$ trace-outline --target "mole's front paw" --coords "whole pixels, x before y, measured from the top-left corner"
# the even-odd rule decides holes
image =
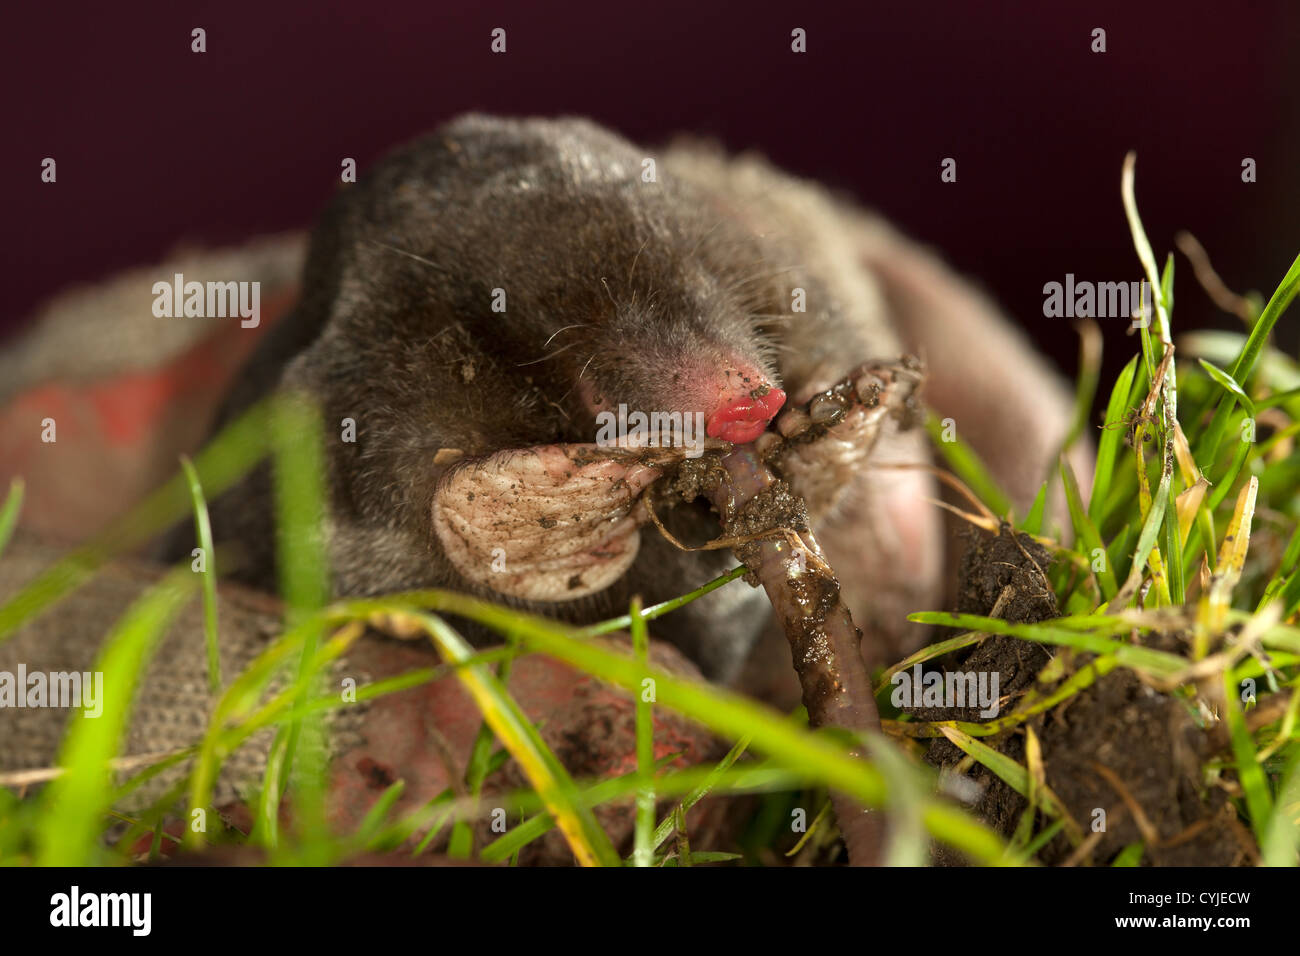
[[[660,475],[658,470],[635,462],[608,459],[594,444],[563,444],[504,451],[453,470],[439,485],[433,504],[433,527],[448,558],[465,578],[501,593],[528,600],[558,602],[586,596],[608,587],[630,567],[639,549],[639,525],[644,519],[639,494]]]
[[[923,367],[915,358],[905,357],[895,362],[868,362],[837,383],[810,395],[808,400],[788,408],[775,419],[775,430],[784,440],[772,462],[778,473],[789,481],[794,491],[804,498],[814,522],[832,511],[853,485],[890,419],[901,422],[903,429],[919,422],[919,407],[913,398],[924,377]]]

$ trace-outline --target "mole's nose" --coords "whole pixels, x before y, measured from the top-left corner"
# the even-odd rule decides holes
[[[766,429],[767,425],[784,404],[787,395],[781,388],[772,387],[762,394],[752,393],[727,400],[708,417],[706,431],[709,436],[738,444],[754,441]]]

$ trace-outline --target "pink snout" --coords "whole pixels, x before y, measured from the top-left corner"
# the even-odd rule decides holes
[[[765,430],[768,424],[784,404],[787,395],[781,388],[771,388],[766,394],[756,398],[749,395],[728,402],[713,412],[707,420],[706,431],[709,436],[738,444],[752,442]]]

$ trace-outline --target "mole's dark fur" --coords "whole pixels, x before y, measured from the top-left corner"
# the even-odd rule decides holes
[[[878,221],[756,159],[732,160],[712,148],[690,145],[648,152],[584,120],[507,120],[469,115],[397,151],[335,197],[312,235],[300,303],[271,329],[226,402],[222,422],[277,387],[304,388],[322,407],[329,469],[331,559],[338,593],[365,594],[433,585],[489,593],[457,573],[432,531],[431,501],[448,464],[433,464],[439,450],[456,449],[469,461],[508,449],[594,440],[594,402],[647,409],[673,409],[681,391],[737,357],[795,398],[871,358],[890,358],[932,339],[900,336],[897,315],[908,310],[853,246],[888,245]],[[623,612],[634,593],[650,604],[691,590],[733,565],[726,551],[680,553],[650,529],[631,569],[614,586],[575,601],[528,605],[544,613],[586,622]],[[659,635],[678,644],[712,676],[732,677],[771,613],[761,592],[733,584],[667,618]],[[212,505],[216,537],[237,540],[246,560],[236,576],[268,589],[276,588],[270,480],[265,467]],[[663,515],[679,537],[698,542],[716,534],[717,524],[701,507],[678,506]],[[338,440],[344,419],[355,420],[356,442]],[[791,312],[795,289],[804,290],[807,312]],[[656,161],[654,182],[643,178],[647,158]],[[894,282],[904,300],[910,289],[905,278]]]

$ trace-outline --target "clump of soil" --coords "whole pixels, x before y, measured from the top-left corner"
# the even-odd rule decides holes
[[[1030,623],[1060,616],[1056,599],[1045,574],[1052,560],[1047,550],[1029,535],[1014,536],[1006,524],[997,536],[972,532],[959,569],[957,611]],[[944,669],[999,675],[999,692],[1004,702],[1000,710],[1008,711],[1033,683],[1036,675],[1051,659],[1045,646],[995,634],[978,645],[951,654]],[[917,707],[905,709],[919,720],[981,720],[978,707],[956,708],[932,708]],[[943,741],[945,747],[959,753],[954,746]]]
[[[1220,866],[1247,863],[1256,851],[1221,788],[1207,786],[1201,769],[1215,742],[1197,719],[1192,702],[1152,689],[1127,668],[1118,668],[1054,708],[1027,721],[1040,740],[1047,783],[1081,828],[1086,841],[1079,850],[1060,833],[1037,856],[1042,863],[1107,864],[1128,844],[1145,842],[1142,864],[1165,866]],[[960,568],[959,610],[1030,624],[1059,615],[1046,575],[1051,555],[1027,535],[1016,535],[1005,525],[997,536],[982,534],[968,549]],[[1062,680],[1090,664],[1091,657],[1003,636],[994,636],[945,663],[949,670],[998,672],[1003,714],[1010,713],[1054,654],[1068,654]],[[966,774],[980,794],[972,809],[986,824],[1009,838],[1027,806],[1025,799],[978,763]],[[1024,765],[1024,725],[983,741]],[[966,755],[944,737],[932,741],[926,760],[937,767],[955,767]],[[975,709],[962,710],[908,709],[918,720],[983,720]],[[965,862],[954,851],[936,850],[936,863],[948,864]],[[1059,683],[1036,687],[1049,694]],[[1038,830],[1051,823],[1040,815]]]
[[[995,616],[1022,623],[1034,623],[1059,616],[1058,602],[1045,575],[1052,561],[1048,550],[1027,534],[1016,534],[1004,523],[998,535],[981,534],[972,530],[959,572],[958,610],[964,613]]]

